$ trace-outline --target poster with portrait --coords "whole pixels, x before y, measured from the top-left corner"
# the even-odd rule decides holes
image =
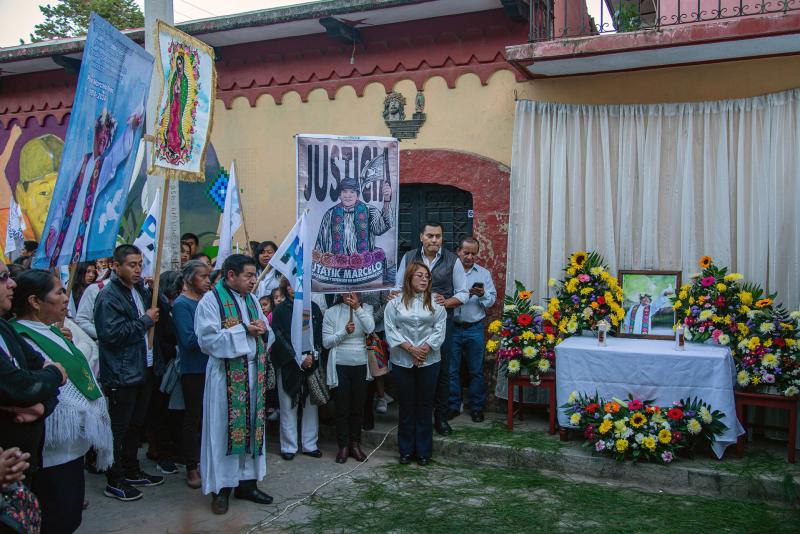
[[[216,74],[213,48],[203,42],[180,31],[162,21],[158,21],[156,27],[156,47],[158,51],[156,74],[163,82],[156,120],[151,173],[187,181],[203,181],[205,155],[213,122],[213,113],[216,88]]]
[[[136,151],[142,135],[144,112],[155,59],[140,46],[125,36],[102,18],[92,13],[73,105],[57,176],[39,246],[33,261],[35,268],[49,268],[110,256],[113,252],[135,165]]]
[[[399,185],[399,144],[396,138],[378,137],[350,137],[323,135],[297,135],[298,217],[307,210],[308,242],[313,243],[312,256],[312,292],[327,293],[359,292],[389,289],[394,286],[397,261],[397,232]]]

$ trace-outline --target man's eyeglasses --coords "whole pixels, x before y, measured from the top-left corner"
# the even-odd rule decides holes
[[[10,278],[10,272],[6,270],[7,271],[4,271],[0,272],[0,283],[6,283]]]

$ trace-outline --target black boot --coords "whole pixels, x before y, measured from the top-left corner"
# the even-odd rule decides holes
[[[218,515],[222,515],[227,513],[229,506],[229,497],[231,492],[231,488],[222,488],[219,493],[212,493],[212,499],[211,508],[213,513]]]
[[[238,499],[247,500],[260,504],[270,504],[273,502],[273,498],[269,495],[259,490],[255,480],[248,480],[244,481],[241,481],[238,487],[234,491],[234,497]]]

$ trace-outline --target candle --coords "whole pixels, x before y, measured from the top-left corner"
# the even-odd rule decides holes
[[[684,326],[679,324],[676,328],[676,344],[675,349],[681,351],[685,350],[685,333]]]
[[[604,320],[602,320],[597,323],[598,333],[598,346],[604,347],[607,346],[606,340],[607,336],[607,333],[609,329],[609,324]]]

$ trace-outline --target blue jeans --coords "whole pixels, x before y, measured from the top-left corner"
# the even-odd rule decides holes
[[[405,368],[396,365],[392,367],[391,374],[396,387],[399,407],[398,446],[400,455],[407,456],[415,454],[421,458],[432,458],[432,447],[433,429],[432,425],[433,405],[440,364],[438,362],[429,366]]]
[[[453,331],[452,352],[450,362],[450,386],[449,409],[453,411],[460,411],[462,399],[462,390],[460,382],[460,371],[462,356],[465,358],[470,378],[469,387],[469,404],[471,412],[483,411],[486,398],[483,371],[485,342],[484,337],[484,326],[482,321],[466,329],[455,325]]]

